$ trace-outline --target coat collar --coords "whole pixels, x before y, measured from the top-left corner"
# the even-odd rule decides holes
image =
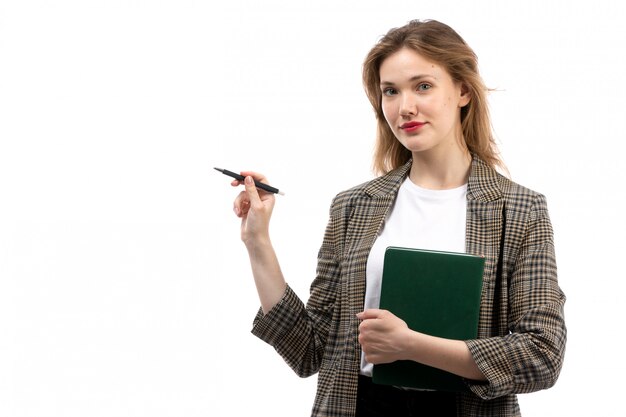
[[[489,166],[474,154],[473,153],[471,170],[468,182],[468,199],[473,199],[479,201],[488,202],[498,200],[503,196],[502,188],[502,177],[498,174],[496,170]]]
[[[498,200],[502,197],[501,184],[501,177],[497,172],[474,154],[473,154],[470,174],[468,182],[468,199],[472,199],[486,202]],[[364,192],[368,195],[374,198],[381,198],[393,196],[397,194],[398,190],[410,171],[412,160],[408,160],[405,164],[383,176],[379,177],[372,181],[365,187]]]

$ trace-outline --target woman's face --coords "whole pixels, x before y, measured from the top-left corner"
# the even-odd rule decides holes
[[[454,82],[446,70],[439,65],[426,59],[412,49],[404,48],[384,59],[380,68],[380,74],[382,98],[382,109],[387,122],[398,140],[413,153],[430,151],[445,152],[463,141],[460,116],[460,109],[469,102],[469,94],[464,93],[460,83]]]

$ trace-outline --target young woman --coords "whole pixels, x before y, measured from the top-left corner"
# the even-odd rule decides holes
[[[275,201],[273,195],[254,188],[253,179],[266,182],[264,175],[243,171],[245,188],[234,201],[234,211],[241,220],[241,237],[247,249],[262,307],[254,323],[253,333],[273,346],[300,377],[320,372],[312,416],[520,416],[516,394],[548,388],[555,383],[562,365],[566,339],[563,311],[565,296],[558,286],[551,225],[544,196],[510,181],[495,170],[500,162],[490,129],[485,87],[479,75],[475,53],[453,29],[437,21],[413,21],[405,26],[390,30],[367,55],[363,71],[364,85],[378,121],[375,167],[382,176],[338,194],[330,207],[330,218],[318,256],[318,270],[306,306],[284,281],[269,235],[269,221]],[[450,340],[415,332],[391,312],[378,309],[384,249],[389,245],[471,253],[486,256],[478,334],[475,340]],[[457,393],[422,391],[372,384],[372,365],[409,359],[462,376],[470,390]]]

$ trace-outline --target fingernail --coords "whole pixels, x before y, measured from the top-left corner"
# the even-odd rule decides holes
[[[245,176],[245,183],[249,185],[252,185],[253,184],[253,180],[251,176],[247,176],[246,178]]]

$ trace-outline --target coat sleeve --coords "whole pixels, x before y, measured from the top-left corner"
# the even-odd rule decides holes
[[[525,226],[520,232],[524,233],[516,260],[509,276],[508,295],[508,335],[472,340],[466,342],[475,361],[488,380],[487,383],[470,383],[470,390],[483,399],[490,399],[509,394],[525,393],[548,388],[555,384],[563,363],[566,340],[566,328],[564,320],[564,310],[565,296],[558,284],[552,229],[545,199],[541,194],[534,198]]]
[[[342,222],[333,202],[331,214],[318,255],[316,277],[311,285],[309,298],[306,306],[288,285],[281,301],[265,315],[259,310],[253,325],[252,333],[272,346],[299,377],[306,377],[316,373],[320,367],[332,323],[338,320],[333,320],[340,270],[338,257],[337,242],[341,240],[339,235],[341,228],[338,224]]]

